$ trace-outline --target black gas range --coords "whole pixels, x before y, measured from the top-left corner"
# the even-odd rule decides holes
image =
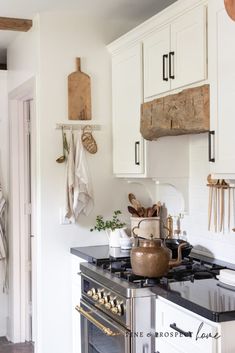
[[[72,253],[89,261],[80,265],[82,284],[82,297],[77,308],[82,317],[81,321],[83,344],[86,348],[84,352],[142,353],[146,346],[150,352],[155,352],[155,343],[152,335],[148,336],[148,332],[155,332],[155,320],[154,316],[156,301],[156,297],[162,297],[212,321],[218,322],[235,320],[235,293],[234,288],[225,286],[218,281],[217,277],[222,269],[232,267],[218,261],[201,256],[193,256],[185,258],[180,266],[170,270],[167,275],[160,278],[149,278],[137,276],[132,271],[129,253],[119,251],[111,252],[105,247],[89,247],[72,249]],[[144,337],[137,337],[132,335],[133,332],[145,332]]]
[[[130,257],[122,258],[115,258],[111,257],[108,259],[96,262],[96,266],[101,268],[116,277],[133,284],[140,288],[149,287],[153,287],[157,285],[162,284],[166,285],[170,283],[177,282],[182,282],[189,281],[194,282],[195,280],[206,279],[215,279],[217,275],[219,275],[220,270],[227,267],[217,264],[213,263],[209,263],[203,260],[197,259],[190,257],[184,258],[181,264],[176,267],[171,269],[165,276],[158,278],[151,278],[139,276],[134,274],[131,267]]]

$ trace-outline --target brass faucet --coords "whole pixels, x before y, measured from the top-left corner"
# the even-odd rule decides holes
[[[167,218],[167,221],[165,226],[163,223],[163,228],[167,230],[168,231],[167,238],[171,238],[169,239],[173,238],[173,231],[174,233],[173,226],[173,219],[171,215],[170,214]]]

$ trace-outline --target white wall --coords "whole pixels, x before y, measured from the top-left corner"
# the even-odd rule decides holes
[[[106,235],[98,233],[92,233],[88,230],[93,225],[97,214],[110,215],[114,209],[124,208],[126,203],[128,184],[112,177],[111,107],[110,58],[105,46],[111,41],[122,33],[129,29],[130,24],[105,21],[98,19],[80,17],[78,12],[44,13],[38,18],[33,30],[28,33],[19,35],[8,50],[9,92],[31,77],[36,75],[37,81],[37,99],[36,103],[37,117],[38,177],[39,182],[37,186],[40,206],[38,217],[39,222],[37,236],[40,250],[39,291],[38,300],[39,336],[37,352],[49,353],[53,352],[62,353],[72,352],[72,314],[70,267],[70,247],[107,243]],[[64,187],[65,165],[60,165],[55,162],[56,158],[61,154],[61,132],[55,130],[55,123],[67,121],[67,75],[75,70],[75,59],[78,55],[82,58],[82,69],[92,77],[92,102],[93,120],[102,125],[102,131],[95,134],[98,146],[98,153],[93,156],[88,154],[88,161],[91,171],[93,183],[95,200],[95,207],[90,217],[81,217],[78,225],[63,226],[59,224],[60,209],[64,204]]]
[[[72,348],[71,331],[72,333],[71,312],[72,308],[71,301],[70,258],[69,250],[71,246],[81,246],[107,243],[106,235],[98,233],[89,233],[90,226],[94,224],[95,216],[99,214],[107,215],[125,203],[124,190],[121,182],[115,179],[112,174],[111,116],[110,58],[105,46],[117,35],[117,30],[105,22],[98,19],[81,18],[78,13],[58,13],[42,14],[40,19],[41,33],[41,62],[40,75],[41,81],[40,148],[41,158],[41,226],[42,268],[42,317],[43,323],[41,352],[46,353],[56,352],[60,353],[71,352]],[[67,121],[67,75],[75,70],[75,60],[77,56],[81,57],[82,70],[91,76],[93,120],[102,125],[102,131],[94,134],[98,145],[98,153],[94,155],[87,155],[94,188],[95,208],[89,217],[80,216],[79,225],[59,226],[59,211],[64,202],[64,180],[65,166],[55,163],[55,159],[61,154],[61,132],[54,129],[57,122]],[[119,27],[118,32],[124,30]]]
[[[8,92],[10,92],[25,82],[32,77],[38,75],[39,71],[39,63],[40,59],[39,50],[39,18],[35,17],[32,28],[29,32],[21,33],[17,36],[15,40],[10,44],[7,50],[8,81]]]
[[[9,165],[8,160],[9,156],[8,151],[9,142],[8,127],[7,102],[7,71],[0,71],[0,182],[2,186],[4,195],[7,200],[8,196],[8,167]],[[8,295],[3,293],[3,283],[5,274],[4,273],[2,265],[0,261],[0,337],[6,335],[7,329],[8,304]]]

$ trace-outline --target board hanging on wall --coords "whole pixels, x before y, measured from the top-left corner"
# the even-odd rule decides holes
[[[68,120],[91,120],[92,116],[91,111],[91,88],[90,77],[86,74],[81,71],[81,59],[77,57],[76,61],[77,67],[77,71],[71,73],[68,77]]]

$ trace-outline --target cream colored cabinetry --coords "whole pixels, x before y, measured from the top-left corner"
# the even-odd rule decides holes
[[[199,339],[200,333],[197,335],[199,328],[203,326],[203,332],[206,332],[208,335],[215,336],[217,332],[220,334],[220,326],[193,313],[168,301],[164,301],[159,298],[156,304],[156,332],[159,333],[159,337],[156,337],[155,344],[156,348],[155,350],[161,353],[177,352],[188,353],[190,348],[190,353],[218,353],[218,344],[220,343],[220,339]]]
[[[228,16],[225,10],[223,0],[214,0],[209,2],[208,14],[209,18],[208,28],[209,32],[209,76],[211,84],[211,131],[212,129],[210,154],[211,160],[211,171],[219,177],[235,179],[235,140],[234,136],[235,126],[235,106],[234,102],[235,98],[235,70],[234,66],[235,60],[235,47],[234,43],[235,33],[235,24]]]
[[[144,174],[144,142],[139,130],[140,120],[141,103],[143,102],[142,81],[142,43],[137,43],[137,44],[120,52],[112,58],[112,93],[113,115],[113,170],[114,174]]]
[[[169,63],[170,41],[170,27],[169,25],[159,30],[152,34],[144,40],[143,44],[144,48],[144,97],[146,98],[154,96],[158,94],[163,93],[169,91],[171,87],[171,83],[169,77]]]
[[[173,89],[187,86],[203,80],[207,77],[206,52],[206,1],[198,0],[187,1],[182,0],[167,8],[164,14],[160,13],[109,45],[108,49],[112,57],[112,105],[113,127],[113,173],[119,177],[138,177],[161,178],[167,180],[171,183],[172,179],[182,178],[187,179],[189,175],[189,145],[187,136],[167,137],[160,138],[158,141],[150,142],[143,139],[140,133],[141,103],[159,94],[166,93]]]
[[[143,41],[144,51],[144,98],[148,99],[168,91],[195,83],[203,80],[207,78],[207,50],[206,41],[207,37],[206,32],[206,7],[202,5],[196,7],[175,19],[163,28],[157,29]]]
[[[165,299],[159,296],[156,300],[156,326],[155,351],[159,353],[233,353],[235,350],[235,342],[233,337],[235,326],[235,321],[230,321],[218,323],[211,321]]]
[[[188,178],[188,161],[189,157],[188,136],[163,138],[153,142],[144,141],[139,131],[141,108],[141,104],[143,101],[142,58],[142,44],[138,43],[130,48],[121,51],[112,57],[112,76],[113,108],[113,171],[115,175],[123,177],[127,176],[138,177],[158,177],[163,178],[172,176]]]

